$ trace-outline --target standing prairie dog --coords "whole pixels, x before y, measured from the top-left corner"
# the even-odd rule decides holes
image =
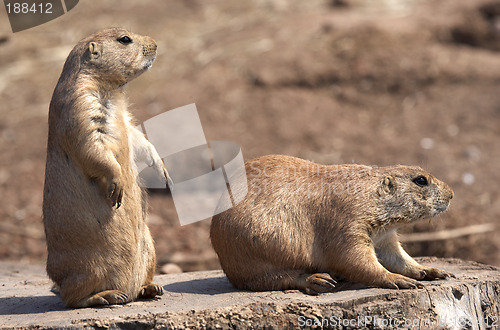
[[[68,307],[84,307],[88,306],[126,303],[138,298],[152,298],[163,293],[163,287],[152,283],[155,270],[155,253],[152,238],[146,223],[147,194],[138,186],[135,160],[144,161],[154,168],[165,181],[169,178],[161,159],[155,149],[133,125],[123,90],[124,85],[150,68],[155,59],[157,46],[154,40],[149,37],[137,35],[121,28],[111,28],[96,33],[80,41],[69,54],[51,100],[49,114],[49,128],[43,206],[43,218],[48,250],[47,273],[59,288],[62,300]]]
[[[269,290],[299,289],[311,294],[331,291],[335,282],[330,275],[340,275],[350,281],[363,283],[367,285],[388,288],[413,288],[423,286],[415,280],[429,280],[454,276],[446,271],[420,265],[405,252],[398,241],[396,230],[399,226],[422,219],[433,217],[447,210],[453,192],[449,186],[418,167],[404,166],[373,167],[353,164],[325,166],[293,157],[272,155],[249,160],[245,165],[248,182],[248,193],[245,199],[233,208],[213,217],[210,234],[213,247],[218,255],[222,268],[233,285],[238,288],[258,291]]]

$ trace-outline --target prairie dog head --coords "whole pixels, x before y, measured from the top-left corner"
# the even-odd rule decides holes
[[[377,191],[377,197],[383,201],[382,206],[382,210],[385,216],[394,223],[406,223],[433,217],[447,210],[453,195],[452,189],[446,184],[417,166],[399,166],[392,166],[381,173],[379,189]]]
[[[84,39],[76,46],[74,51],[81,50],[80,67],[83,73],[87,73],[97,80],[107,83],[115,84],[121,86],[127,83],[147,70],[151,67],[156,57],[157,46],[155,42],[152,38],[135,34],[121,28],[110,28],[98,32]]]

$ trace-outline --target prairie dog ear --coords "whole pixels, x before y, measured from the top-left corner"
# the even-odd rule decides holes
[[[90,42],[89,47],[90,59],[92,60],[96,60],[100,58],[101,57],[102,49],[102,45],[99,44],[95,42]]]
[[[393,176],[387,176],[383,179],[382,184],[379,188],[378,192],[380,196],[391,194],[393,194],[396,190],[396,182]]]

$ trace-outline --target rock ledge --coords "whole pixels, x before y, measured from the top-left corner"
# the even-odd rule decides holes
[[[123,306],[77,309],[66,309],[58,297],[50,291],[51,285],[41,266],[37,266],[0,262],[0,328],[38,329],[95,327],[100,328],[124,328],[145,329],[165,327],[170,328],[260,328],[264,327],[289,328],[321,326],[352,328],[366,327],[376,329],[403,327],[451,329],[457,328],[486,329],[500,327],[500,268],[456,259],[418,258],[419,262],[448,270],[456,274],[457,279],[425,282],[425,288],[413,290],[395,290],[368,288],[357,284],[341,283],[337,292],[315,296],[309,296],[294,290],[282,292],[251,292],[234,290],[221,271],[198,272],[156,276],[155,282],[163,285],[166,292],[161,298],[153,301],[138,301]]]

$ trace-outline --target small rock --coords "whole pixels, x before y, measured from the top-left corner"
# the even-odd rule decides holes
[[[459,131],[459,127],[456,125],[452,125],[454,124],[447,126],[447,132],[449,136],[453,137],[458,135],[460,130]]]
[[[475,175],[469,172],[465,172],[462,176],[462,180],[464,184],[468,185],[472,185],[475,181]]]
[[[160,268],[160,273],[163,274],[170,274],[181,273],[183,272],[181,268],[176,264],[172,263],[167,263]]]
[[[431,138],[426,138],[428,137],[421,139],[420,144],[422,149],[428,150],[433,149],[435,144],[434,140]]]

